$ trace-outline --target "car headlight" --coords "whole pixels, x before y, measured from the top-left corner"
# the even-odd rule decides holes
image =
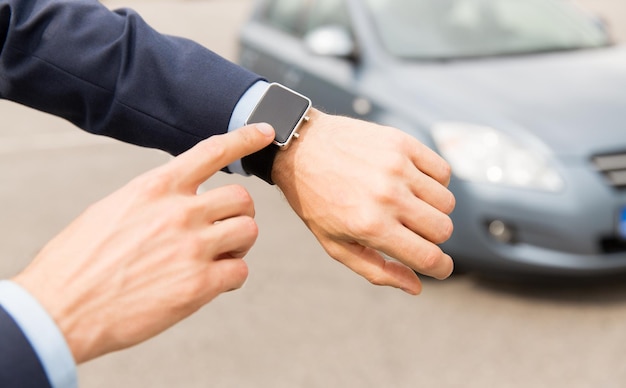
[[[432,127],[432,133],[436,144],[443,157],[450,163],[453,173],[458,177],[469,181],[482,182],[550,191],[560,191],[564,185],[564,181],[545,156],[534,150],[525,147],[508,135],[489,127],[463,123],[449,122],[438,123]]]

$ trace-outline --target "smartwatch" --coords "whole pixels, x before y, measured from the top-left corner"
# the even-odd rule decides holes
[[[298,130],[308,119],[307,114],[312,104],[310,99],[278,83],[271,83],[247,119],[245,125],[264,122],[272,125],[275,131],[275,138],[272,144],[257,152],[244,157],[242,161],[242,166],[247,173],[255,175],[269,183],[274,184],[271,178],[271,173],[275,156],[278,151],[287,147],[293,139],[298,137]]]

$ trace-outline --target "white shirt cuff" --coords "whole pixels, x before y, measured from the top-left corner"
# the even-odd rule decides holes
[[[235,107],[231,116],[228,128],[228,132],[233,131],[245,125],[247,119],[252,111],[256,106],[258,102],[266,91],[269,86],[269,83],[265,81],[258,81],[248,89],[240,99]],[[228,170],[233,173],[236,173],[241,175],[248,176],[249,174],[245,172],[242,166],[241,160],[238,160],[228,165]]]
[[[18,324],[38,356],[48,377],[50,383],[53,388],[78,388],[78,383],[76,365],[70,350],[60,330],[54,321],[36,299],[20,286],[13,282],[5,280],[0,282],[0,303]]]

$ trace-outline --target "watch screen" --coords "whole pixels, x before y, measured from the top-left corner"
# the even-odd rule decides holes
[[[275,131],[275,141],[281,145],[285,144],[309,108],[311,103],[309,99],[294,92],[278,84],[271,84],[263,97],[249,117],[247,123],[255,123],[266,122],[273,126]]]

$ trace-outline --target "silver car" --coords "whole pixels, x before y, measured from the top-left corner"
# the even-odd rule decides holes
[[[626,48],[613,44],[604,23],[565,0],[269,0],[260,1],[240,34],[240,63],[270,80],[280,82],[309,96],[317,107],[329,112],[361,118],[400,128],[436,150],[451,164],[454,176],[450,186],[458,201],[452,217],[456,227],[452,238],[441,247],[455,258],[457,268],[497,274],[599,275],[626,271]]]

